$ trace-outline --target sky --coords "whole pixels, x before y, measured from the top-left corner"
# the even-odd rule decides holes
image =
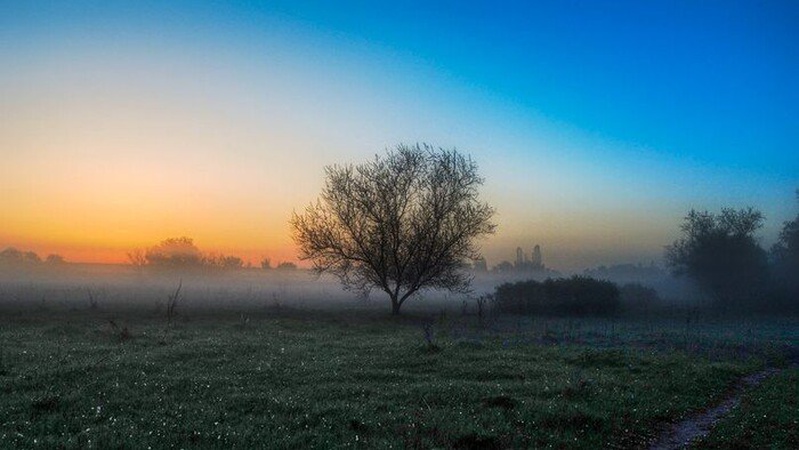
[[[603,264],[662,262],[663,247],[678,237],[680,221],[689,210],[755,206],[768,220],[759,235],[764,247],[774,242],[782,223],[797,214],[794,192],[799,185],[799,85],[799,3],[791,1],[615,1],[458,2],[402,1],[283,2],[0,1],[0,248],[12,246],[83,262],[126,262],[126,253],[177,236],[191,236],[202,250],[240,255],[255,264],[266,255],[274,261],[297,261],[288,221],[292,212],[315,200],[323,186],[325,165],[362,162],[397,144],[424,142],[470,154],[486,179],[482,197],[496,208],[497,233],[481,242],[490,266],[515,257],[515,248],[541,244],[545,264],[566,271]]]

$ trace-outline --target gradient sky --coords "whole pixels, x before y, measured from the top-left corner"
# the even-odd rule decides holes
[[[498,233],[482,245],[491,265],[513,257],[516,246],[542,245],[546,264],[567,270],[602,264],[661,261],[664,246],[677,237],[680,220],[689,209],[758,206],[769,220],[761,234],[763,245],[771,245],[782,222],[797,214],[793,191],[799,186],[799,44],[799,3],[793,1],[645,2],[554,1],[550,2],[300,2],[122,2],[0,1],[0,245],[62,254],[71,261],[123,262],[127,251],[152,245],[167,237],[190,235],[203,250],[238,254],[256,263],[263,255],[276,261],[296,259],[288,224],[290,214],[316,198],[322,185],[324,165],[362,161],[399,142],[426,142],[472,154],[486,179],[485,198],[497,208]]]

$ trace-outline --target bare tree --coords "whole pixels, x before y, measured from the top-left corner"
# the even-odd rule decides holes
[[[432,288],[461,292],[468,291],[471,279],[464,271],[468,261],[480,257],[476,238],[493,233],[495,226],[491,221],[495,209],[478,199],[478,189],[483,182],[473,161],[455,150],[436,149],[427,145],[398,145],[395,149],[364,164],[326,167],[326,184],[319,199],[301,214],[294,213],[291,222],[302,260],[312,260],[316,272],[328,272],[337,276],[346,288],[367,292],[374,287],[386,292],[391,300],[393,314],[399,314],[402,304],[421,289]]]
[[[181,297],[182,280],[180,280],[179,284],[174,293],[168,295],[167,310],[167,326],[170,326],[172,323],[176,314],[176,308],[179,301]]]
[[[171,328],[176,315],[176,308],[182,297],[181,295],[182,285],[182,279],[181,279],[176,289],[173,293],[169,294],[167,298],[166,313],[167,322],[160,340],[159,343],[164,346],[166,343],[167,336]]]

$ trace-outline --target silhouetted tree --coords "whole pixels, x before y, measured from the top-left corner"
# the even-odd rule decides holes
[[[23,252],[13,247],[9,247],[0,252],[0,263],[11,265],[15,265],[22,264],[24,260]]]
[[[785,296],[793,296],[795,301],[799,293],[799,213],[797,217],[790,221],[785,222],[779,236],[778,242],[772,247],[771,252],[774,262],[774,267],[775,277],[779,283],[779,288]],[[798,202],[799,200],[799,189],[796,194]]]
[[[62,255],[56,254],[49,254],[46,258],[46,263],[52,265],[58,265],[65,264],[65,260]]]
[[[260,264],[261,268],[265,270],[268,270],[272,268],[271,265],[271,260],[269,257],[265,257],[261,260]]]
[[[166,239],[159,244],[148,249],[145,254],[145,258],[148,264],[155,266],[178,268],[184,268],[199,267],[203,265],[203,256],[200,251],[194,244],[192,239],[187,237],[181,237]]]
[[[686,216],[681,227],[684,236],[666,248],[666,260],[675,275],[685,275],[696,281],[701,288],[712,295],[718,306],[742,306],[742,303],[754,299],[756,295],[762,293],[767,277],[767,260],[765,251],[757,244],[754,234],[762,226],[764,219],[760,212],[751,208],[738,210],[726,208],[717,215],[705,211],[701,212],[693,210]]]
[[[140,268],[148,264],[148,262],[145,251],[140,249],[136,249],[126,254],[131,265],[135,267]]]
[[[37,264],[41,263],[42,261],[40,257],[35,252],[31,251],[28,251],[24,253],[24,260],[26,263]]]
[[[33,251],[22,251],[13,247],[9,247],[0,252],[0,264],[13,266],[32,265],[37,265],[42,262],[41,258]]]
[[[423,288],[439,288],[455,291],[468,291],[470,277],[463,272],[468,260],[480,257],[474,238],[493,233],[495,226],[491,221],[494,209],[478,200],[478,189],[483,182],[473,161],[455,150],[435,149],[427,145],[400,145],[366,164],[326,167],[326,184],[318,202],[307,207],[303,214],[294,214],[291,222],[294,230],[294,239],[300,248],[300,259],[313,261],[315,271],[333,273],[348,288],[366,292],[373,288],[383,290],[390,298],[393,314],[399,314],[402,303]]]
[[[244,262],[240,257],[234,256],[223,256],[221,262],[222,260],[222,268],[229,269],[240,269],[244,266]]]

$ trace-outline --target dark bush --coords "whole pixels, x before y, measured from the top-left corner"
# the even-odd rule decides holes
[[[619,311],[620,305],[620,295],[618,287],[611,282],[597,280],[589,277],[579,276],[568,278],[550,279],[540,282],[532,280],[513,283],[506,283],[497,287],[495,297],[495,306],[499,312],[517,314],[540,315],[584,316],[591,315],[611,315]]]
[[[773,311],[799,311],[799,213],[793,220],[784,222],[778,241],[771,249],[771,255],[772,265],[771,269],[773,282],[771,299],[773,299],[770,306]],[[797,200],[799,200],[799,189],[797,189]]]
[[[660,297],[655,289],[638,283],[629,283],[622,285],[619,289],[621,303],[625,309],[634,310],[646,309],[660,302]]]

